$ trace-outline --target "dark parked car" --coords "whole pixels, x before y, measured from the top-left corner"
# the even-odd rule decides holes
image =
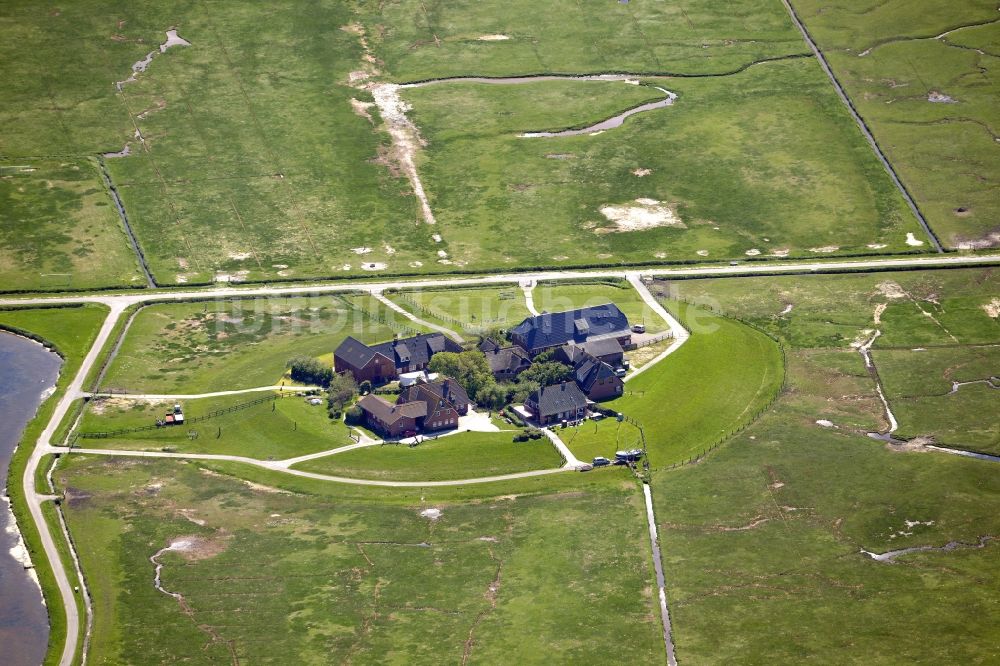
[[[592,459],[592,465],[595,467],[600,467],[607,466],[611,464],[611,462],[608,458],[599,456]]]

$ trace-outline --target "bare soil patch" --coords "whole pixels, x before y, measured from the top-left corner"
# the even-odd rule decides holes
[[[637,198],[632,204],[614,205],[606,205],[599,210],[608,220],[617,226],[610,228],[606,227],[595,229],[596,233],[640,231],[660,227],[688,228],[677,214],[675,207],[657,200],[649,198]]]

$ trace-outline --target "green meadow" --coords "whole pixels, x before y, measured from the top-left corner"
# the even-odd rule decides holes
[[[954,249],[996,247],[1000,242],[996,221],[1000,206],[995,193],[1000,171],[996,158],[1000,118],[996,105],[997,88],[990,75],[1000,62],[996,45],[1000,35],[996,3],[981,0],[951,4],[924,0],[915,3],[794,0],[800,16],[826,54],[831,66],[943,244]]]

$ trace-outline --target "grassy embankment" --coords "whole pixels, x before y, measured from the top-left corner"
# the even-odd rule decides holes
[[[488,433],[466,432],[423,442],[417,446],[387,445],[359,449],[297,464],[295,469],[332,475],[368,479],[406,481],[429,481],[484,477],[558,467],[562,464],[561,458],[547,439],[512,442],[513,432]]]
[[[1000,245],[996,223],[1000,210],[996,189],[1000,171],[996,157],[1000,117],[996,102],[997,86],[988,73],[1000,64],[1000,53],[996,48],[1000,34],[996,3],[986,0],[951,4],[922,0],[915,3],[895,3],[795,0],[793,4],[815,39],[825,53],[835,73],[943,244],[953,247]]]
[[[21,490],[21,482],[31,450],[51,415],[57,402],[79,367],[108,311],[102,306],[87,305],[79,307],[39,309],[16,309],[0,310],[0,325],[9,330],[42,338],[63,357],[64,361],[56,386],[56,391],[40,407],[34,418],[26,426],[19,445],[11,460],[6,484],[13,511],[26,546],[36,566],[36,570],[49,613],[50,629],[49,649],[45,664],[57,664],[65,640],[66,620],[60,595],[50,568],[45,563],[39,534],[28,513]],[[48,527],[58,535],[58,524],[50,520]],[[73,565],[63,556],[64,565],[71,573]],[[76,599],[77,604],[82,615],[82,600]]]
[[[556,648],[576,661],[605,658],[606,637],[591,628],[605,625],[609,617],[629,628],[630,639],[616,649],[624,659],[647,662],[663,658],[655,598],[649,591],[651,571],[642,500],[633,483],[607,476],[568,475],[575,492],[559,493],[526,481],[533,493],[471,501],[439,498],[470,493],[464,489],[426,490],[360,489],[280,475],[274,478],[297,491],[293,493],[210,472],[196,465],[162,461],[128,461],[76,456],[58,474],[59,484],[71,490],[67,510],[86,568],[98,570],[92,580],[97,610],[91,660],[184,659],[199,663],[230,659],[234,653],[240,660],[461,660],[464,654],[487,661],[515,658],[532,661]],[[184,613],[176,600],[154,589],[151,555],[181,537],[194,541],[193,549],[160,555],[162,586],[182,595],[191,614]],[[442,511],[436,521],[419,514],[429,507]],[[599,530],[580,529],[605,515]],[[493,483],[488,493],[501,494],[506,491]]]

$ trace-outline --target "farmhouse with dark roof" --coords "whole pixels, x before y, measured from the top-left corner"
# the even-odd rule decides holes
[[[461,346],[440,333],[430,333],[381,343],[370,347],[349,335],[337,348],[334,353],[334,368],[337,373],[350,372],[358,382],[369,381],[376,385],[397,379],[400,373],[406,373],[425,369],[433,355],[440,352],[462,352]]]
[[[546,350],[572,343],[579,344],[608,339],[614,339],[621,345],[627,345],[631,340],[631,334],[627,318],[617,306],[611,303],[557,313],[546,313],[528,318],[511,330],[510,334],[514,343],[524,349],[533,357]]]
[[[433,382],[419,382],[405,389],[395,403],[373,394],[366,395],[358,403],[368,425],[385,436],[393,438],[411,436],[419,433],[457,428],[460,417],[468,413],[470,401],[466,392],[454,379],[442,378]]]
[[[525,407],[539,423],[544,426],[563,421],[575,421],[583,418],[586,414],[587,398],[577,385],[571,381],[565,383],[540,388],[531,394],[524,403]]]

